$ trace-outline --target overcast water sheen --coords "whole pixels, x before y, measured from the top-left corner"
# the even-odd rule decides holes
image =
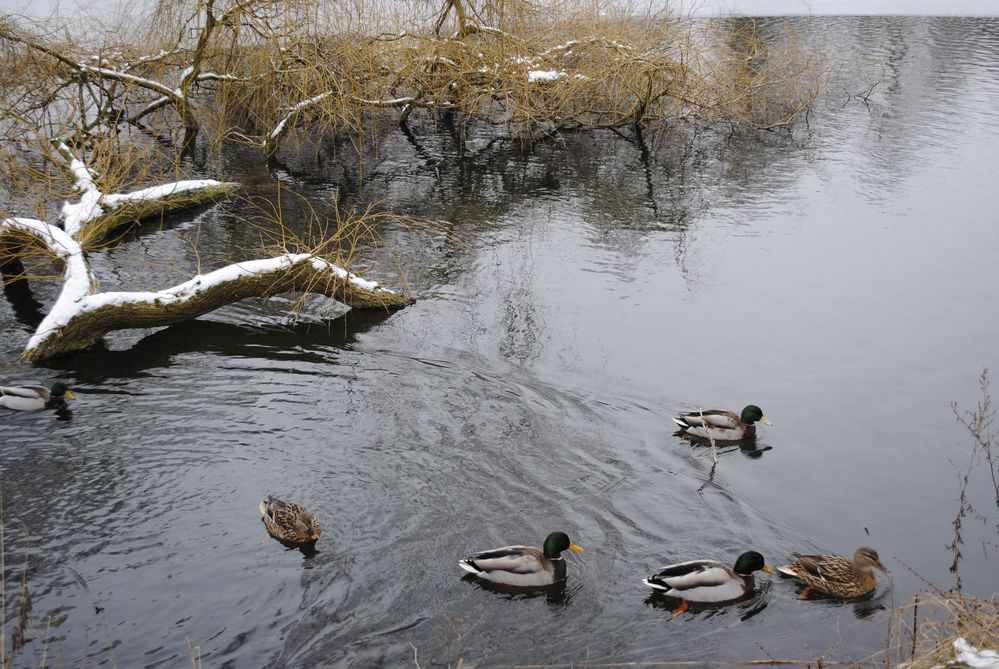
[[[290,300],[249,301],[176,328],[113,335],[106,350],[32,367],[16,359],[30,331],[31,311],[0,300],[0,380],[66,380],[78,393],[71,414],[25,413],[0,417],[9,621],[24,564],[35,603],[31,637],[18,666],[37,666],[44,651],[53,666],[188,667],[188,642],[199,647],[205,667],[399,667],[440,666],[461,657],[479,667],[523,663],[806,657],[863,658],[883,647],[889,605],[905,601],[923,585],[910,570],[946,588],[958,476],[970,446],[949,405],[973,406],[982,367],[999,368],[999,19],[873,17],[786,19],[845,62],[843,78],[792,137],[724,138],[705,133],[689,144],[646,136],[646,146],[608,134],[569,135],[527,151],[474,132],[462,157],[447,134],[424,127],[387,136],[361,184],[346,151],[271,169],[252,151],[227,155],[226,173],[266,195],[277,179],[325,212],[338,184],[348,204],[383,200],[386,209],[432,221],[435,229],[386,228],[381,246],[360,253],[370,276],[399,286],[401,266],[418,303],[395,314],[351,314],[326,322],[330,304],[312,297],[295,323]],[[760,575],[758,595],[739,604],[670,616],[675,602],[651,596],[640,580],[665,562],[759,550],[773,564],[797,550],[849,553],[864,543],[875,547],[893,573],[867,602],[800,601],[792,584]],[[257,237],[233,216],[211,208],[137,234],[93,259],[104,289],[166,287],[210,261],[254,247]],[[569,556],[566,587],[544,594],[504,594],[463,579],[456,562],[471,551],[511,543],[538,543],[552,530],[564,530],[587,551]],[[757,451],[724,448],[714,469],[709,451],[673,437],[669,417],[681,409],[759,403],[776,426],[762,428]],[[320,516],[324,530],[315,555],[286,549],[266,536],[256,506],[267,493],[303,502]],[[979,521],[966,522],[965,588],[989,596],[997,583],[981,542],[996,535]],[[882,71],[885,77],[868,104],[848,99]],[[992,505],[983,485],[971,493],[982,512]],[[50,284],[34,292],[46,304],[55,294]]]

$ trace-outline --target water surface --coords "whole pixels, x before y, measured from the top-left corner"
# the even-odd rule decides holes
[[[362,179],[331,154],[267,168],[252,152],[228,154],[226,171],[266,194],[277,181],[324,213],[337,192],[349,204],[382,200],[386,209],[429,220],[432,228],[387,227],[380,245],[362,252],[371,274],[419,295],[416,305],[394,314],[354,314],[314,298],[297,321],[287,299],[239,304],[174,329],[114,334],[110,348],[33,368],[16,359],[30,331],[31,311],[0,301],[0,379],[66,379],[79,393],[71,414],[21,414],[0,419],[8,593],[27,568],[36,614],[21,666],[37,666],[43,652],[69,666],[186,666],[189,642],[211,667],[415,666],[438,666],[461,657],[478,666],[536,663],[831,656],[859,660],[883,648],[888,608],[914,594],[925,578],[947,588],[958,476],[970,446],[949,405],[973,406],[982,367],[997,368],[999,258],[999,21],[973,18],[785,18],[847,63],[823,106],[789,138],[656,135],[640,142],[603,134],[568,135],[528,151],[477,132],[460,155],[449,135],[422,126],[386,137]],[[672,602],[651,596],[640,579],[665,562],[703,556],[731,559],[750,547],[776,562],[798,549],[849,553],[862,543],[876,547],[893,572],[868,602],[799,601],[792,584],[761,577],[758,595],[737,605],[671,617]],[[219,207],[180,217],[93,258],[106,289],[169,285],[211,260],[233,257],[257,241],[234,214]],[[566,587],[548,594],[503,594],[462,579],[455,560],[474,550],[510,543],[538,543],[553,529],[563,529],[588,551],[571,557]],[[725,448],[715,468],[709,452],[673,437],[669,415],[692,407],[741,405],[759,403],[773,421],[753,451]],[[324,533],[315,556],[286,550],[266,536],[255,507],[267,493],[305,502],[322,518]],[[981,543],[991,527],[969,521],[963,572],[966,588],[988,596],[996,584]],[[869,104],[850,97],[883,71]],[[982,513],[991,503],[983,486],[971,494]],[[51,300],[53,287],[40,287],[34,298]]]

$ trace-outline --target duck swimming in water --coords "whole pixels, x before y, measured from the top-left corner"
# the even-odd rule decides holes
[[[565,579],[566,575],[566,565],[561,553],[566,550],[575,551],[584,551],[582,547],[572,543],[564,532],[553,532],[547,536],[542,547],[514,545],[476,553],[458,562],[461,568],[479,578],[498,584],[522,587],[542,587],[551,585]]]
[[[733,411],[718,409],[709,409],[682,413],[672,419],[679,428],[679,436],[696,437],[718,441],[734,441],[755,436],[757,421],[766,425],[773,425],[764,415],[762,410],[757,405],[748,405],[738,414]]]
[[[60,407],[65,405],[66,400],[74,400],[75,396],[64,382],[56,382],[49,389],[42,386],[0,386],[0,409],[19,410],[34,410]]]

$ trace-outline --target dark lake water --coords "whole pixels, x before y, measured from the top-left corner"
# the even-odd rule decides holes
[[[981,369],[999,364],[999,18],[784,18],[843,63],[827,99],[791,139],[649,136],[645,145],[609,134],[570,135],[526,150],[475,132],[461,156],[448,135],[423,128],[386,135],[361,181],[341,152],[268,169],[256,153],[231,153],[224,169],[255,193],[272,194],[278,181],[325,213],[338,185],[348,205],[382,200],[385,209],[428,220],[431,227],[391,226],[358,258],[373,276],[418,295],[418,303],[396,314],[343,314],[324,300],[310,299],[300,320],[291,316],[292,300],[248,301],[174,329],[112,335],[110,350],[32,367],[16,360],[31,329],[28,315],[0,300],[0,380],[64,379],[79,392],[70,417],[47,412],[0,417],[8,621],[14,614],[16,583],[26,568],[35,605],[22,665],[139,667],[188,667],[188,644],[199,647],[205,667],[394,667],[443,665],[460,657],[479,666],[826,656],[859,660],[883,648],[890,609],[930,581],[947,588],[958,468],[966,463],[971,442],[953,417],[951,402],[974,406]],[[730,560],[752,547],[776,563],[797,550],[849,553],[864,543],[876,547],[893,574],[867,602],[800,601],[792,584],[761,576],[758,595],[744,603],[671,617],[672,602],[652,597],[640,580],[660,564],[699,556]],[[92,259],[105,289],[166,286],[256,243],[232,203],[146,230]],[[537,543],[559,528],[588,550],[570,556],[566,588],[546,595],[501,593],[464,581],[455,561],[474,550],[512,543]],[[776,426],[762,429],[757,453],[724,448],[714,469],[710,453],[673,436],[669,416],[688,407],[761,405]],[[320,516],[325,531],[314,556],[287,550],[266,536],[256,505],[267,493],[301,501]],[[964,587],[983,596],[996,591],[993,519],[966,522]],[[847,97],[883,74],[869,105]],[[988,515],[988,489],[976,486],[971,501]]]

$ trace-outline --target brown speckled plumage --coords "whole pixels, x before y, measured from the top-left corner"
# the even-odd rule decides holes
[[[269,534],[280,541],[291,544],[311,544],[318,540],[321,533],[321,527],[317,518],[303,506],[269,496],[260,503],[262,519]]]
[[[795,561],[777,568],[782,574],[796,578],[811,588],[829,595],[848,599],[868,595],[873,591],[876,585],[876,579],[870,567],[889,573],[881,563],[875,550],[867,546],[856,549],[853,560],[833,555],[796,555]]]

